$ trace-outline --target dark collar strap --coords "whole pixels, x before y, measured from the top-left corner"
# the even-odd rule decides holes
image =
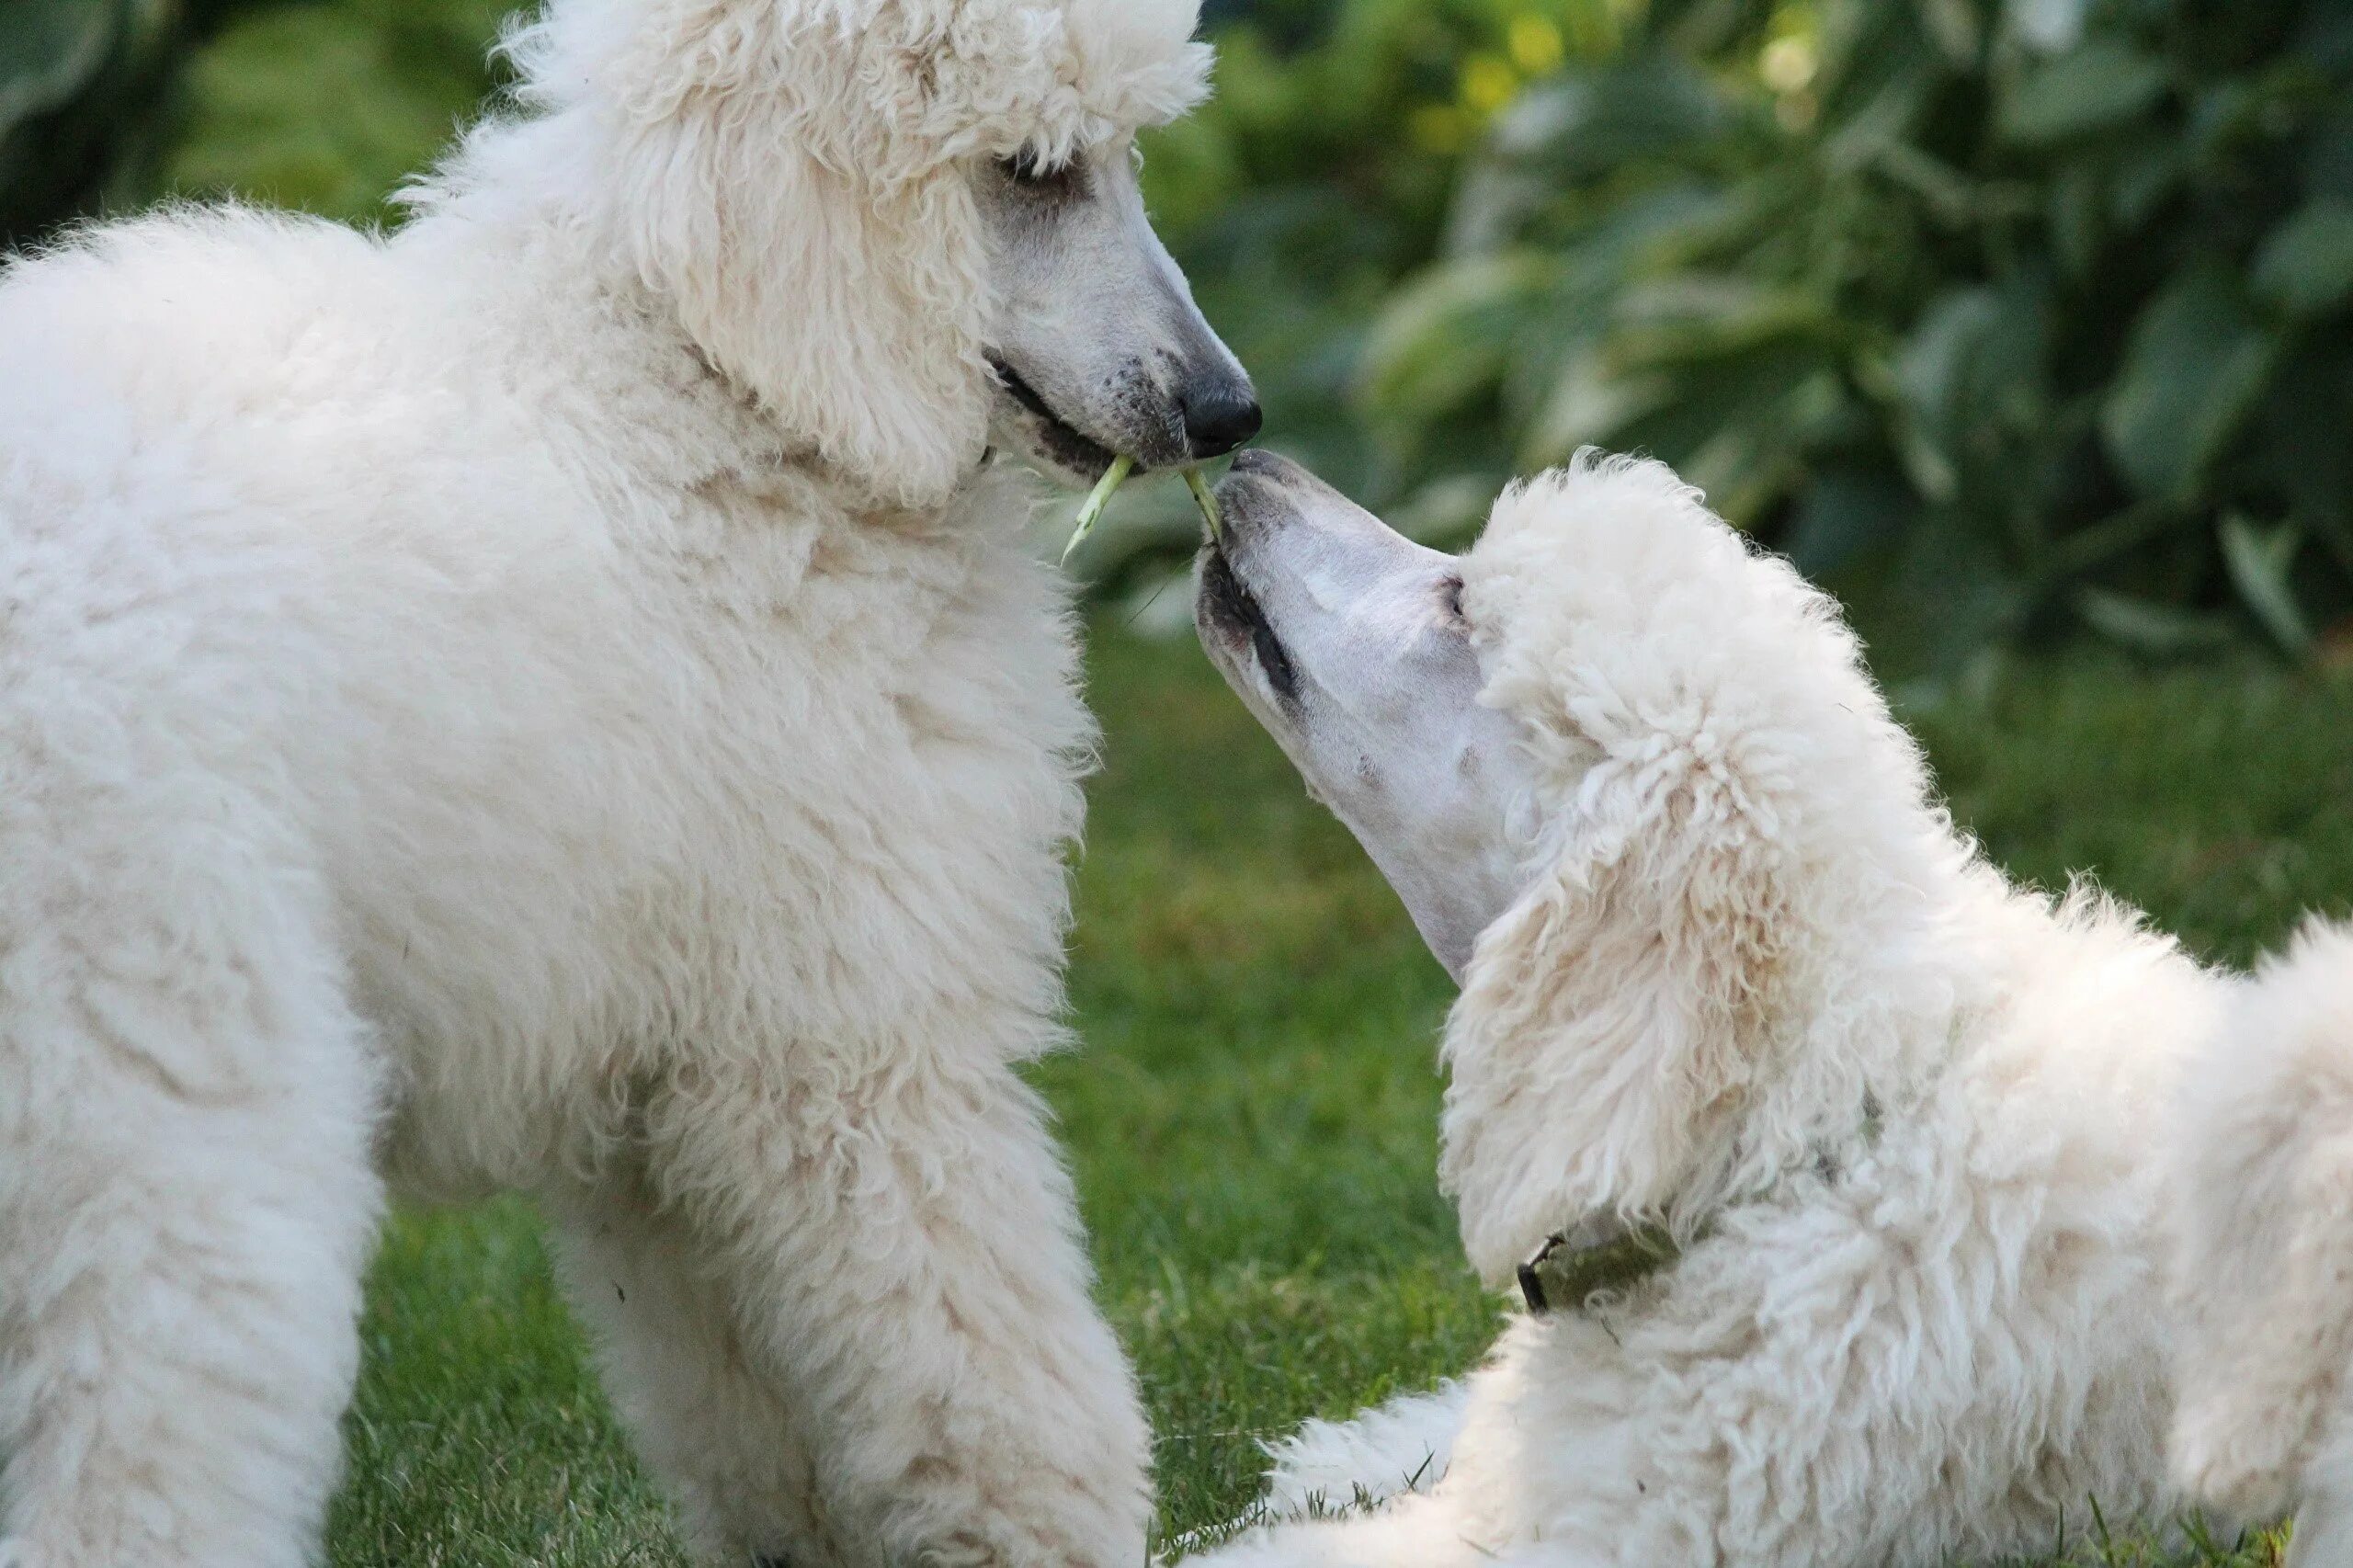
[[[1530,1313],[1584,1310],[1596,1296],[1620,1292],[1671,1267],[1682,1255],[1682,1246],[1665,1228],[1652,1222],[1587,1221],[1570,1233],[1556,1233],[1517,1271],[1521,1290]],[[1865,1089],[1856,1139],[1865,1150],[1876,1146],[1884,1118],[1876,1094]],[[1845,1176],[1844,1164],[1833,1149],[1817,1150],[1816,1169],[1824,1180],[1835,1184]],[[1694,1239],[1702,1239],[1713,1229],[1712,1221],[1701,1226]]]
[[[1681,1255],[1681,1246],[1665,1228],[1649,1222],[1627,1226],[1612,1225],[1602,1237],[1573,1241],[1564,1233],[1552,1235],[1535,1256],[1518,1268],[1519,1284],[1529,1312],[1540,1315],[1552,1311],[1583,1310],[1596,1295],[1623,1290],[1674,1264]]]

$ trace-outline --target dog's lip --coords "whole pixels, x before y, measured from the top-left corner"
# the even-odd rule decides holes
[[[1265,612],[1233,565],[1232,560],[1215,540],[1205,540],[1199,554],[1199,602],[1220,631],[1237,642],[1245,641],[1256,629],[1266,622]]]
[[[1286,703],[1297,699],[1297,671],[1264,609],[1218,544],[1212,540],[1202,550],[1197,602],[1199,616],[1226,645],[1230,653],[1238,657],[1246,644],[1277,698]]]
[[[1022,407],[1044,422],[1045,437],[1053,457],[1078,472],[1099,473],[1109,466],[1119,455],[1062,417],[1046,401],[1005,358],[992,351],[985,358],[1000,386]]]

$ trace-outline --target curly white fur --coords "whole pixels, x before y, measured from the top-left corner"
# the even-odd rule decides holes
[[[2268,1522],[2296,1506],[2295,1562],[2316,1564],[2353,1561],[2353,928],[2314,923],[2236,991],[2222,1026],[2200,1051],[2177,1107],[2178,1249],[2173,1286],[2183,1314],[2180,1394],[2171,1448],[2175,1472],[2191,1494],[2245,1521]]]
[[[1412,1568],[1716,1562],[1876,1568],[2046,1551],[2066,1528],[2163,1516],[2169,1331],[2161,1301],[2165,1189],[2151,1135],[2222,985],[2125,912],[2087,892],[2052,902],[2006,886],[1936,806],[1915,746],[1891,718],[1834,606],[1780,561],[1755,554],[1657,463],[1588,460],[1507,493],[1461,574],[1489,701],[1517,719],[1536,758],[1538,833],[1524,892],[1479,938],[1447,1031],[1443,1170],[1473,1264],[1498,1284],[1549,1234],[1597,1215],[1664,1216],[1688,1238],[1680,1261],[1606,1307],[1518,1320],[1455,1394],[1306,1433],[1277,1452],[1274,1500],[1406,1494],[1365,1517],[1274,1526],[1208,1560],[1226,1568],[1312,1564]]]
[[[386,1178],[434,1194],[521,1188],[544,1200],[615,1399],[713,1562],[1128,1565],[1144,1551],[1146,1436],[1118,1346],[1092,1307],[1068,1183],[1017,1064],[1058,1043],[1065,848],[1082,822],[1076,778],[1090,744],[1062,588],[1017,546],[1027,494],[980,466],[988,396],[971,155],[1121,135],[1197,97],[1205,62],[1185,0],[559,0],[517,43],[530,114],[480,129],[391,239],[244,210],[175,212],[92,231],[0,279],[0,1557],[16,1568],[290,1568],[313,1560],[355,1365],[359,1281]]]

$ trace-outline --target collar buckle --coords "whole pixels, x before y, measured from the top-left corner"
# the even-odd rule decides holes
[[[1588,1221],[1567,1233],[1556,1233],[1517,1271],[1522,1293],[1531,1314],[1586,1310],[1597,1296],[1619,1293],[1671,1267],[1681,1256],[1682,1246],[1664,1226],[1647,1222],[1629,1224],[1615,1221]]]

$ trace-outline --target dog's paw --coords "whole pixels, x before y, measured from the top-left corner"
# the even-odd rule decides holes
[[[2277,1419],[2244,1420],[2228,1410],[2186,1405],[2177,1417],[2169,1449],[2170,1467],[2177,1483],[2196,1501],[2222,1511],[2241,1523],[2259,1524],[2283,1517],[2291,1506],[2294,1480],[2301,1467],[2292,1442],[2283,1437]]]

